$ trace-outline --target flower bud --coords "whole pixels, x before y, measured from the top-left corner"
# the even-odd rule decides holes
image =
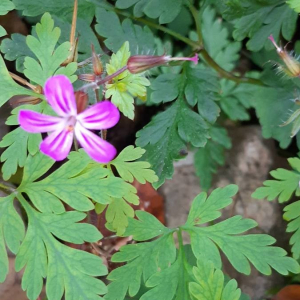
[[[127,64],[128,71],[133,74],[140,73],[152,68],[159,66],[164,65],[171,61],[193,61],[196,65],[198,62],[198,54],[194,54],[196,55],[193,57],[173,57],[165,55],[159,56],[153,56],[141,55],[131,56],[128,61]]]
[[[90,82],[95,82],[96,80],[96,75],[94,74],[79,74],[78,77],[78,79],[83,81]]]
[[[75,99],[77,107],[77,114],[78,114],[85,110],[87,106],[88,102],[88,95],[82,91],[76,91],[75,94]]]
[[[273,35],[271,35],[270,34],[269,39],[277,49],[277,52],[285,64],[286,67],[282,67],[283,71],[291,77],[299,77],[300,75],[300,64],[295,58],[288,54],[286,50],[278,46],[275,41]]]
[[[92,59],[94,74],[97,76],[101,75],[103,71],[103,66],[101,61],[98,56],[95,52],[94,46],[93,44],[91,45],[92,49]]]

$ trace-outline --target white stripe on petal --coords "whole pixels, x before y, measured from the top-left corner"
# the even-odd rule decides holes
[[[82,126],[78,121],[75,127],[75,136],[80,144],[91,158],[96,161],[100,163],[107,163],[111,161],[115,156],[116,155],[116,151],[115,147],[106,141],[102,139],[98,136]]]
[[[103,101],[92,106],[81,113],[77,117],[77,119],[81,124],[84,128],[97,130],[110,128],[114,126],[118,123],[120,116],[119,111],[115,105],[108,101]]]
[[[65,120],[61,118],[45,115],[42,114],[34,111],[26,110],[20,110],[18,117],[18,121],[22,129],[23,129],[28,132],[32,133],[36,133],[49,132],[57,130],[63,127],[64,122],[65,124]]]
[[[72,145],[74,133],[73,132],[66,129],[62,130],[57,130],[51,134],[41,143],[40,148],[41,152],[42,152],[46,155],[50,156],[53,160],[59,161],[64,160],[68,155],[70,151]]]
[[[50,77],[45,84],[44,91],[46,99],[53,109],[58,115],[63,117],[73,115],[74,117],[77,113],[76,103],[75,101],[74,90],[72,84],[68,78],[64,75],[55,75],[57,76]]]

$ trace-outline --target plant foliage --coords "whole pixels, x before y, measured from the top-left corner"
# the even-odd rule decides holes
[[[250,274],[250,261],[256,269],[265,274],[271,274],[271,267],[282,274],[286,274],[290,271],[298,273],[299,267],[295,260],[286,256],[286,252],[280,248],[271,246],[275,241],[272,237],[262,234],[256,234],[240,235],[257,225],[254,221],[237,216],[207,227],[198,226],[219,218],[221,214],[220,210],[226,207],[232,203],[232,197],[237,193],[237,186],[231,185],[214,190],[207,198],[207,193],[201,193],[194,200],[185,225],[170,230],[164,226],[150,214],[142,211],[137,211],[138,220],[130,219],[128,227],[123,236],[133,236],[133,239],[140,243],[123,246],[112,258],[113,262],[126,262],[126,264],[112,271],[108,277],[112,282],[108,287],[108,293],[104,298],[110,300],[123,300],[128,292],[129,297],[135,297],[143,282],[148,289],[139,299],[165,299],[169,300],[190,299],[199,297],[213,291],[215,298],[210,299],[239,299],[240,293],[234,280],[231,281],[224,286],[224,274],[220,271],[221,259],[218,248],[223,252],[236,270],[242,273]],[[187,258],[186,248],[182,243],[181,231],[186,231],[190,236],[193,256],[198,260],[197,267],[190,264]],[[175,250],[174,233],[177,233],[179,241],[179,249]],[[131,279],[125,274],[132,274]],[[262,253],[269,253],[263,256]]]
[[[261,125],[263,138],[274,138],[282,149],[291,145],[300,149],[299,58],[287,50],[294,47],[297,54],[299,0],[267,0],[118,0],[114,1],[98,0],[1,0],[0,11],[4,26],[7,19],[24,18],[31,34],[12,33],[0,42],[0,106],[14,106],[5,123],[12,129],[0,140],[2,173],[0,207],[0,282],[4,282],[9,272],[9,255],[16,254],[15,269],[22,272],[22,287],[30,300],[36,300],[45,287],[48,300],[100,299],[113,300],[249,300],[238,287],[237,282],[223,274],[221,256],[225,257],[237,272],[249,275],[252,267],[265,275],[270,275],[273,269],[283,275],[300,273],[299,261],[300,253],[300,206],[299,200],[284,207],[284,219],[288,221],[287,232],[293,233],[290,241],[293,258],[288,257],[286,251],[274,245],[275,239],[268,235],[247,233],[257,226],[256,222],[238,215],[227,219],[221,218],[222,210],[230,205],[238,190],[237,186],[232,185],[199,194],[193,201],[185,223],[175,228],[168,228],[146,211],[135,209],[140,205],[139,192],[134,186],[149,183],[158,188],[174,174],[174,162],[192,156],[202,190],[209,190],[218,167],[225,164],[232,141],[228,133],[243,122],[257,120]],[[66,75],[75,86],[78,111],[103,100],[110,101],[122,112],[120,124],[109,132],[105,129],[94,133],[113,143],[120,151],[112,161],[102,164],[93,161],[75,142],[67,158],[58,163],[40,152],[40,142],[46,135],[28,133],[19,126],[18,113],[24,109],[55,116],[43,93],[44,86],[48,78],[59,74]],[[251,196],[257,199],[277,200],[282,203],[300,195],[300,158],[288,158],[292,171],[280,168],[271,172],[272,179],[267,180]],[[138,55],[135,60],[148,70],[134,75],[127,68],[129,57]],[[117,244],[108,249],[104,245],[112,238]],[[118,144],[119,135],[124,135],[127,145]],[[0,25],[0,38],[8,33]],[[8,71],[4,59],[11,62]],[[73,126],[64,124],[70,132]],[[112,263],[118,264],[111,272]],[[148,202],[140,207],[147,209]],[[187,235],[189,243],[182,240]]]

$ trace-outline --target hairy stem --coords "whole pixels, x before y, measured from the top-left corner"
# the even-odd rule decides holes
[[[203,38],[202,34],[200,18],[199,13],[195,7],[190,1],[191,0],[186,0],[186,3],[194,19],[196,27],[196,29],[198,37],[198,42],[201,47],[203,47]]]
[[[79,150],[78,143],[75,136],[74,135],[73,142],[75,151],[79,152],[77,151]]]
[[[85,85],[80,88],[80,90],[85,91],[89,88],[96,88],[101,85],[102,85],[107,82],[111,80],[116,77],[122,73],[127,70],[127,65],[126,65],[114,73],[110,75],[105,77],[105,78],[99,80]]]
[[[193,41],[186,37],[170,29],[150,21],[142,18],[138,18],[126,12],[121,11],[112,7],[110,9],[118,14],[144,24],[168,34],[192,47],[194,51],[202,55],[203,59],[205,60],[208,65],[218,72],[221,77],[231,80],[237,83],[245,83],[262,86],[265,84],[263,82],[257,79],[245,77],[236,76],[222,68],[218,63],[213,60],[213,59],[203,47],[203,40],[200,22],[198,10],[194,6],[189,3],[189,7],[193,16],[196,25],[199,41]]]
[[[207,64],[217,71],[220,75],[222,77],[233,81],[237,83],[246,83],[255,85],[264,86],[264,83],[260,80],[252,78],[246,77],[242,77],[236,76],[233,74],[229,72],[224,69],[213,60],[213,59],[204,48],[201,52],[201,54],[204,59],[207,63]]]
[[[237,76],[229,72],[224,69],[212,58],[204,47],[203,43],[203,39],[199,14],[198,10],[191,4],[189,0],[186,0],[187,5],[189,8],[195,22],[198,36],[198,41],[199,47],[200,49],[196,52],[200,53],[208,65],[218,72],[221,77],[231,80],[237,83],[245,83],[262,86],[265,84],[263,82],[257,79]]]

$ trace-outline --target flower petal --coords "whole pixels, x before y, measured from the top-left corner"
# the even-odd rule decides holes
[[[115,105],[108,101],[103,101],[92,106],[81,113],[77,116],[77,120],[80,121],[81,125],[89,129],[107,129],[112,127],[116,125],[120,119],[120,115],[119,111]]]
[[[64,120],[58,117],[55,117],[42,114],[34,111],[28,110],[20,110],[18,117],[18,121],[22,129],[23,129],[28,132],[32,133],[36,133],[49,132],[54,131],[62,127]]]
[[[91,158],[96,161],[100,163],[107,163],[111,161],[115,156],[116,154],[116,150],[114,146],[109,143],[87,129],[85,128],[77,122],[76,126],[75,127],[75,135],[77,139],[80,144]]]
[[[41,143],[40,148],[41,152],[55,160],[58,161],[64,160],[68,155],[70,151],[72,145],[74,133],[73,132],[66,129],[62,130],[57,130],[51,134]]]
[[[50,77],[45,84],[44,91],[45,96],[47,100],[54,110],[59,116],[63,116],[76,115],[77,113],[76,105],[73,86],[68,78],[64,75],[55,75],[57,76]]]

